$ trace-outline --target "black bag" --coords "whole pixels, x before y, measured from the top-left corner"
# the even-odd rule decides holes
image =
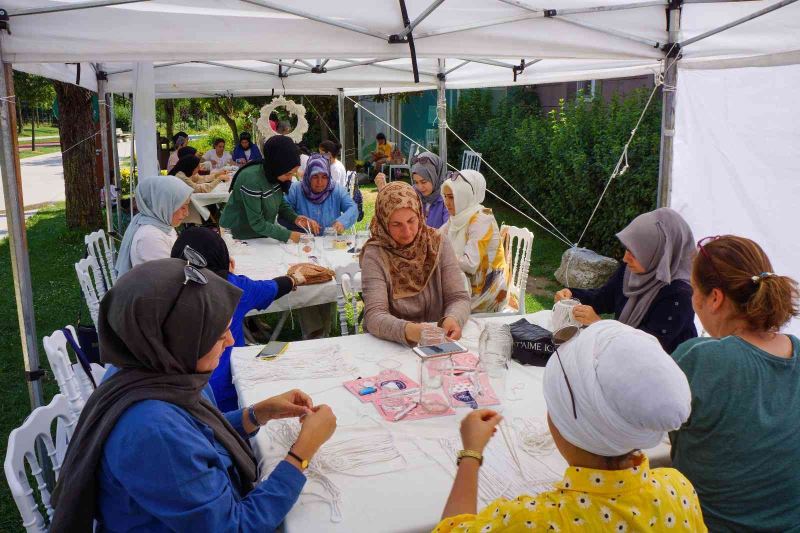
[[[362,221],[364,217],[363,202],[363,197],[359,187],[358,177],[357,173],[350,171],[348,175],[347,185],[349,190],[351,180],[355,180],[353,184],[354,187],[353,192],[353,199],[358,209],[358,215],[357,220],[358,222]]]
[[[62,331],[66,339],[74,351],[82,369],[89,379],[93,388],[97,388],[97,384],[92,373],[91,364],[92,362],[100,364],[99,357],[99,351],[95,354],[89,354],[81,347],[85,346],[91,350],[98,350],[97,346],[98,338],[97,333],[93,326],[84,326],[78,325],[77,334],[79,340],[74,339],[69,328],[63,328]],[[97,355],[96,360],[92,360],[92,355]],[[81,342],[87,342],[82,346]]]
[[[512,358],[525,365],[545,366],[549,358],[554,351],[554,346],[552,342],[552,333],[548,330],[537,325],[532,324],[525,319],[522,319],[510,325],[510,329],[513,340]]]

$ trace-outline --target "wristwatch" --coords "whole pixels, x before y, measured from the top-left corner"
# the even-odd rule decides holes
[[[308,460],[302,458],[296,454],[290,449],[287,453],[290,456],[295,459],[300,463],[301,469],[301,470],[305,471],[308,468],[309,462]]]
[[[479,461],[479,466],[482,466],[483,461],[483,457],[482,453],[476,451],[463,449],[465,450],[460,450],[457,454],[457,465],[460,465],[462,459],[466,457],[470,457],[475,459]]]
[[[251,423],[257,427],[261,427],[263,424],[260,423],[257,418],[255,414],[255,404],[248,406],[246,410],[247,410],[248,417]]]

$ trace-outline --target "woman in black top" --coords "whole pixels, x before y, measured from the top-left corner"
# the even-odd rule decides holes
[[[602,287],[595,289],[563,289],[555,294],[556,302],[566,298],[576,298],[582,303],[573,310],[575,319],[587,326],[601,319],[600,314],[614,314],[615,319],[651,334],[659,340],[664,350],[670,353],[684,341],[697,336],[691,300],[693,295],[690,283],[691,262],[696,252],[691,229],[678,213],[668,208],[662,208],[639,216],[617,235],[626,249],[622,265]]]

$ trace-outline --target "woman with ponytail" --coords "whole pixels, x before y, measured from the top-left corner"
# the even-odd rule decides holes
[[[800,476],[796,473],[800,460],[800,450],[795,441],[800,431],[800,339],[779,332],[781,327],[798,315],[798,286],[795,280],[775,273],[769,259],[758,244],[746,238],[728,235],[700,240],[692,268],[693,308],[711,338],[703,337],[684,342],[672,355],[687,376],[692,392],[692,410],[690,420],[671,435],[673,465],[688,477],[698,492],[704,517],[710,531],[796,531],[800,521]]]

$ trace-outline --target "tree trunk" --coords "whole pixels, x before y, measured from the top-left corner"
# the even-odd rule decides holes
[[[344,142],[347,153],[343,154],[345,167],[348,169],[355,169],[355,161],[357,158],[357,146],[355,142],[355,107],[352,101],[346,99],[344,103],[345,143]]]
[[[238,129],[234,118],[232,117],[233,111],[232,109],[226,109],[226,106],[218,99],[216,99],[211,102],[212,106],[212,110],[224,120],[232,131],[234,142],[237,142],[238,138]]]
[[[55,81],[53,85],[56,93],[59,110],[59,129],[65,185],[66,207],[66,220],[68,228],[79,228],[93,230],[102,226],[102,216],[100,202],[100,192],[97,186],[95,143],[96,129],[92,117],[91,92],[71,84]]]
[[[166,117],[166,135],[167,139],[171,141],[173,137],[174,133],[175,105],[174,99],[165,99],[164,102],[164,108]]]
[[[32,115],[32,121],[31,132],[32,136],[31,145],[31,151],[35,151],[36,150],[35,129],[36,120],[35,119],[35,115]]]
[[[15,107],[16,107],[18,117],[17,118],[17,129],[18,137],[23,131],[23,124],[22,107],[22,103],[20,100]]]

